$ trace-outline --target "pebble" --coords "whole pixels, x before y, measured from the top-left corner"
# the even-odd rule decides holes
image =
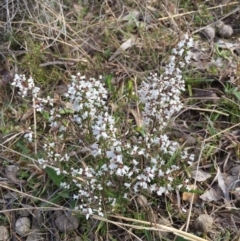
[[[205,26],[207,27],[202,30],[202,34],[209,40],[213,40],[215,37],[216,33],[215,28],[214,28],[211,26]]]
[[[232,36],[233,32],[233,28],[229,25],[224,24],[222,21],[217,21],[216,25],[217,31],[217,32],[219,35],[220,36],[223,38],[228,38]]]
[[[15,229],[16,233],[20,235],[20,236],[24,236],[28,234],[30,231],[30,219],[26,217],[22,217],[18,219],[15,224]]]
[[[206,234],[212,227],[213,222],[213,218],[209,215],[205,214],[201,214],[196,220],[195,222],[195,226],[198,232],[201,232]]]

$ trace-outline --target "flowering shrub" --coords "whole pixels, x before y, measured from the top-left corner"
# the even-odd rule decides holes
[[[102,76],[98,79],[88,78],[80,75],[72,76],[72,80],[68,87],[68,92],[62,96],[61,106],[49,97],[45,99],[39,97],[40,89],[35,86],[32,78],[26,80],[24,76],[16,76],[13,85],[19,88],[19,92],[24,98],[30,93],[35,103],[33,107],[39,112],[43,112],[45,108],[51,107],[49,116],[50,134],[46,135],[46,142],[43,147],[45,155],[37,161],[42,168],[50,166],[60,175],[68,176],[68,181],[60,183],[62,188],[76,190],[72,197],[78,201],[76,208],[81,210],[88,218],[93,212],[103,216],[103,203],[105,208],[117,205],[123,198],[128,199],[132,193],[136,193],[144,191],[160,195],[181,187],[189,180],[180,180],[178,176],[181,171],[180,162],[186,162],[190,164],[195,159],[193,155],[188,154],[186,150],[180,150],[178,143],[169,139],[164,130],[173,114],[183,107],[179,96],[185,87],[182,75],[182,69],[190,62],[190,55],[188,50],[193,44],[193,40],[186,34],[173,51],[165,70],[161,75],[151,74],[146,80],[142,82],[135,94],[138,99],[139,118],[141,119],[138,133],[131,127],[127,134],[121,127],[126,124],[126,115],[123,109],[119,107],[116,111],[111,111],[108,101],[108,92],[103,83]],[[31,141],[29,131],[25,137]],[[72,143],[71,138],[74,142],[77,138],[78,143]]]

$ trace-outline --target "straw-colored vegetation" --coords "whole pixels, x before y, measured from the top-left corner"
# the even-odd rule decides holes
[[[238,2],[224,1],[220,4],[215,1],[174,0],[154,1],[107,1],[16,0],[0,2],[1,45],[0,94],[1,120],[0,124],[1,200],[0,228],[7,234],[5,240],[82,240],[180,240],[239,240],[238,224],[239,192],[238,172],[240,151],[239,137],[240,113],[240,96],[239,85],[240,61],[239,57],[240,7]],[[29,220],[30,224],[21,224],[22,220]],[[28,215],[21,214],[26,210]]]

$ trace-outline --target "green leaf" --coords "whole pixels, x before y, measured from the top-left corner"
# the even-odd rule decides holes
[[[64,192],[60,192],[59,191],[58,196],[65,198],[70,198],[69,191],[67,190],[62,191]]]
[[[127,85],[128,91],[131,95],[134,90],[133,81],[132,80],[128,80]]]
[[[106,75],[104,78],[105,84],[110,92],[113,92],[114,91],[114,87],[112,83],[112,80],[113,76],[111,75]]]
[[[78,201],[73,199],[70,199],[69,204],[70,202],[70,207],[71,209],[75,209],[75,208],[77,205]]]
[[[74,112],[74,110],[69,108],[65,108],[63,109],[62,109],[59,111],[60,115],[69,114],[73,114]]]
[[[49,167],[45,167],[47,168],[45,169],[48,175],[54,183],[55,185],[56,183],[57,187],[60,187],[60,183],[63,182],[64,182],[64,176],[60,174],[61,175],[57,175],[56,171],[53,169]]]
[[[185,80],[187,86],[188,85],[197,84],[206,83],[210,83],[214,81],[214,79],[207,79],[193,78],[187,78],[186,76],[186,82]]]
[[[145,230],[145,234],[148,241],[149,241],[153,240],[151,236],[151,234],[149,230]]]
[[[240,92],[239,92],[235,90],[233,90],[233,93],[238,100],[240,101]]]
[[[56,196],[55,196],[49,200],[48,201],[55,204],[59,204],[61,202],[62,198],[61,199],[58,195]],[[49,203],[42,203],[41,206],[44,207],[49,207],[52,205]]]
[[[177,241],[189,241],[184,238],[179,236],[174,240]]]

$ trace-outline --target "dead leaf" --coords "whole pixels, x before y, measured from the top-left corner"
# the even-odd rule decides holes
[[[217,179],[219,187],[220,187],[224,195],[224,197],[226,201],[230,201],[229,192],[228,188],[227,187],[223,176],[221,172],[219,167],[218,166],[217,174],[215,178],[216,179]]]
[[[137,126],[141,128],[143,125],[143,121],[141,117],[137,111],[132,109],[129,110],[132,115],[133,115],[136,122]]]
[[[240,187],[239,176],[237,175],[232,175],[226,174],[224,178],[226,186],[229,192],[234,190],[235,188]]]
[[[130,38],[121,44],[120,46],[113,54],[109,59],[109,61],[111,61],[117,57],[117,56],[125,51],[129,48],[133,46],[134,44],[135,46],[136,40],[136,36],[135,38],[134,36]]]
[[[240,165],[236,166],[235,166],[231,168],[229,172],[234,176],[238,176],[240,173]]]
[[[183,192],[182,196],[182,200],[184,201],[191,202],[193,201],[193,204],[196,204],[199,198],[199,194],[191,192]],[[192,190],[196,190],[196,186],[194,185],[188,185],[188,189],[189,188]]]
[[[216,202],[222,199],[222,194],[221,189],[217,186],[219,185],[214,185],[213,187],[206,191],[205,192],[204,194],[200,195],[200,197],[202,200],[207,202],[216,201]]]
[[[185,145],[187,146],[191,146],[195,145],[197,141],[196,138],[192,137],[194,136],[187,135],[185,136],[184,137],[185,141]]]
[[[238,188],[234,188],[236,189],[231,192],[235,195],[235,197],[236,200],[240,200],[240,187],[236,187]]]
[[[164,0],[164,4],[162,5],[166,11],[170,13],[172,15],[174,15],[178,13],[178,6],[174,3],[171,2],[167,0]]]
[[[63,84],[56,86],[54,92],[59,95],[62,95],[68,92],[68,86],[66,84]]]
[[[33,114],[33,108],[28,109],[25,113],[24,113],[20,119],[20,121],[23,121],[29,119]]]
[[[136,199],[137,203],[142,207],[148,207],[149,206],[147,200],[147,198],[146,197],[142,195],[138,195]]]
[[[201,182],[205,181],[212,176],[211,175],[211,174],[205,172],[201,170],[195,170],[191,171],[191,174],[192,178],[199,182]]]
[[[73,7],[72,9],[74,9],[72,10],[79,14],[84,10],[83,6],[79,5],[81,4],[75,4],[74,2]]]
[[[219,48],[226,49],[230,50],[233,55],[234,55],[234,51],[236,51],[240,49],[240,44],[237,43],[233,43],[225,41],[221,39],[220,39],[214,44]]]
[[[131,21],[135,19],[135,20],[138,19],[141,13],[137,10],[132,10],[134,11],[131,11],[126,15],[122,17],[122,20],[129,21]]]
[[[17,174],[20,168],[18,166],[14,165],[10,165],[6,167],[5,166],[5,170],[4,168],[6,178],[11,182],[17,184],[22,184],[26,181],[20,180],[17,178]]]
[[[205,90],[197,88],[194,88],[193,91],[193,98],[198,98],[204,100],[204,99],[208,100],[215,99],[220,99],[217,95],[213,90]]]
[[[0,84],[6,85],[7,84],[12,82],[14,78],[13,77],[11,73],[6,69],[2,69],[0,72]]]

